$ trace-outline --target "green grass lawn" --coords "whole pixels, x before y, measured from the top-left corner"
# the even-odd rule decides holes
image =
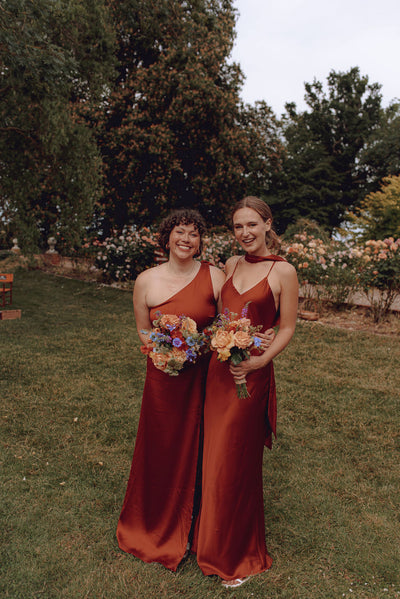
[[[145,359],[139,350],[130,293],[33,271],[16,271],[13,307],[22,309],[22,319],[0,321],[1,372],[1,557],[0,597],[17,599],[48,598],[144,599],[151,598],[211,599],[219,597],[269,599],[389,598],[400,597],[400,464],[399,339],[329,328],[316,323],[299,323],[292,345],[275,360],[278,393],[278,438],[272,451],[265,450],[264,477],[267,546],[274,560],[273,568],[235,591],[224,590],[215,578],[202,576],[193,556],[174,574],[159,565],[147,565],[118,549],[115,532],[131,462],[145,372]]]

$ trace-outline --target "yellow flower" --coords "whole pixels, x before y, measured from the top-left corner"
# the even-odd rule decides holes
[[[218,357],[221,361],[225,361],[228,360],[231,355],[230,352],[230,350],[226,348],[216,350],[218,351]]]

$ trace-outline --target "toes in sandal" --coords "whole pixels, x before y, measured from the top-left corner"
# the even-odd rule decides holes
[[[226,588],[231,589],[239,587],[244,583],[250,579],[250,576],[247,577],[234,579],[230,580],[222,580],[221,585]]]

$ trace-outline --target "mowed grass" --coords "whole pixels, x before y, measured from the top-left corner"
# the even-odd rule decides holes
[[[223,590],[215,577],[203,577],[193,556],[174,574],[159,565],[148,565],[118,550],[115,531],[130,468],[145,373],[145,360],[140,351],[133,315],[131,293],[33,271],[16,271],[13,307],[22,309],[22,320],[0,320],[1,374],[1,557],[0,597],[10,598],[133,598],[249,598],[322,599],[352,597],[373,599],[400,597],[400,456],[399,339],[329,328],[316,323],[300,323],[290,346],[275,361],[278,395],[278,437],[272,451],[265,450],[264,489],[267,545],[274,560],[273,568],[234,591]]]

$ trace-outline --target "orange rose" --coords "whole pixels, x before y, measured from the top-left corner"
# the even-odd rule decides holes
[[[197,325],[195,321],[189,317],[185,317],[182,322],[182,331],[187,333],[191,335],[197,332]]]
[[[160,325],[165,328],[165,327],[169,326],[173,326],[175,327],[179,325],[180,320],[178,316],[169,314],[166,314],[161,317],[160,321]]]
[[[234,346],[234,333],[231,331],[227,332],[223,330],[217,330],[211,341],[211,346],[216,349],[229,349]]]
[[[243,331],[239,331],[235,333],[234,338],[235,344],[238,348],[243,349],[244,349],[250,346],[252,342],[252,338],[251,337],[247,332]]]

